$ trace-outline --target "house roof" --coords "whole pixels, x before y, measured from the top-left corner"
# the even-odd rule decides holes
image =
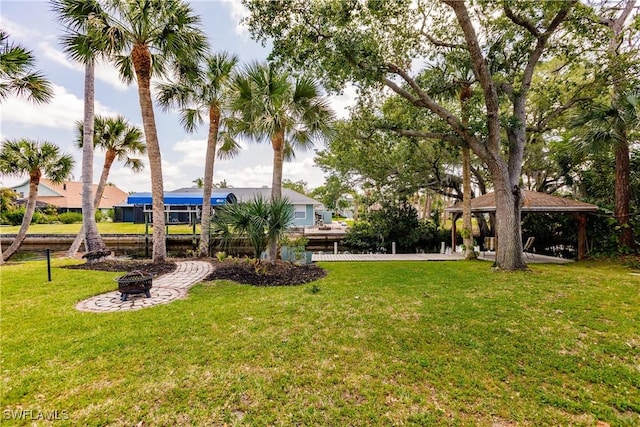
[[[82,182],[65,181],[59,185],[45,178],[41,178],[40,185],[45,186],[60,196],[38,196],[37,201],[49,204],[61,208],[66,208],[81,209],[82,205]],[[100,209],[109,209],[118,204],[124,203],[127,198],[127,193],[112,185],[106,185],[102,198],[99,205]],[[97,185],[93,183],[93,191],[96,192]]]
[[[203,197],[202,192],[198,193],[176,192],[165,192],[163,199],[165,205],[181,205],[202,206],[203,202]],[[236,203],[236,196],[230,192],[221,192],[211,194],[211,206],[220,206],[229,203]],[[145,192],[147,193],[135,193],[130,195],[127,199],[127,203],[130,205],[152,204],[152,193]]]
[[[522,190],[524,198],[522,208],[522,212],[594,212],[598,210],[598,206],[568,198],[556,196],[544,193],[526,190]],[[474,213],[489,212],[496,212],[495,192],[491,192],[478,197],[471,200],[471,211]],[[462,213],[462,202],[459,202],[454,205],[445,209],[446,212],[458,213]]]
[[[262,195],[265,199],[269,199],[271,195],[271,188],[237,188],[233,188],[217,189],[215,190],[224,190],[232,192],[236,197],[238,202],[246,201],[254,198],[258,195]],[[297,192],[288,188],[282,188],[282,194],[283,198],[287,198],[292,205],[312,205],[317,206],[323,204],[316,200],[305,195]],[[191,187],[189,188],[182,188],[175,190],[169,193],[193,193],[202,194],[203,188]]]

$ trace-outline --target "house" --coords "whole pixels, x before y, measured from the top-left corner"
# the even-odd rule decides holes
[[[183,191],[164,192],[163,196],[165,215],[165,222],[167,225],[176,224],[193,224],[199,221],[203,202],[202,190],[198,192],[181,192]],[[114,222],[153,223],[152,210],[152,193],[144,192],[130,194],[125,203],[114,207]],[[214,207],[223,205],[227,203],[236,203],[236,199],[234,194],[229,192],[218,192],[211,195],[211,206]]]
[[[188,223],[195,219],[199,220],[202,203],[202,196],[203,188],[181,188],[164,194],[166,218],[167,223]],[[282,188],[282,194],[294,207],[293,227],[310,227],[315,225],[320,218],[320,211],[321,203],[311,198],[290,189]],[[151,193],[135,193],[129,196],[127,202],[115,207],[115,221],[128,222],[145,222],[144,212],[151,212]],[[212,207],[219,206],[226,203],[245,202],[254,198],[259,195],[266,199],[270,198],[271,188],[229,188],[219,189],[215,188],[212,197]]]
[[[73,181],[65,181],[59,184],[54,183],[46,178],[41,178],[38,188],[37,201],[56,208],[59,213],[68,212],[82,212],[82,183]],[[107,185],[105,189],[98,208],[104,212],[112,208],[116,205],[121,204],[126,202],[128,194],[113,185]],[[28,199],[30,181],[26,181],[12,188],[18,195],[19,201]],[[96,193],[97,185],[93,183],[93,192]]]

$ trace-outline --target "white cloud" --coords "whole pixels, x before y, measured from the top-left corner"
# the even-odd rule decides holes
[[[82,119],[84,112],[84,100],[69,92],[64,87],[53,84],[52,86],[54,94],[52,101],[47,104],[34,104],[23,98],[12,97],[4,101],[0,106],[0,114],[3,122],[10,122],[17,123],[33,127],[42,126],[51,128],[70,129],[75,128],[75,122]],[[96,101],[95,106],[95,113],[106,116],[116,116],[116,112]]]
[[[332,108],[335,113],[337,118],[342,119],[348,118],[350,114],[349,108],[354,106],[356,104],[357,92],[357,87],[349,83],[345,88],[342,94],[338,95],[334,95],[328,96],[328,99]]]
[[[95,66],[95,78],[107,84],[117,90],[121,92],[128,90],[129,86],[122,81],[118,72],[115,67],[108,62],[103,60],[97,60]],[[43,56],[64,67],[79,72],[83,77],[85,68],[81,63],[70,59],[60,50],[55,48],[47,41],[41,41],[38,45],[39,49],[43,52]]]
[[[249,31],[247,26],[241,23],[241,20],[249,16],[249,12],[247,8],[243,4],[242,6],[241,0],[223,0],[223,3],[226,3],[228,5],[231,12],[231,16],[237,23],[235,28],[235,32],[240,35],[248,39],[249,37]]]
[[[9,33],[10,40],[19,40],[22,42],[34,37],[39,35],[39,33],[31,27],[25,25],[21,25],[7,19],[4,15],[0,15],[0,25],[2,29]]]

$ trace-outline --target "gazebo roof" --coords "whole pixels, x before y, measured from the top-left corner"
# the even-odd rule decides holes
[[[526,190],[522,190],[524,198],[522,212],[596,212],[599,208],[595,205],[567,198],[551,195],[545,193]],[[471,200],[471,209],[472,213],[492,212],[496,211],[495,193],[491,192]],[[461,213],[463,209],[461,201],[445,209],[446,212],[457,213]]]

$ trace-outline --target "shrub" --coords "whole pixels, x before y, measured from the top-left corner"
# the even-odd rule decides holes
[[[65,224],[71,224],[75,223],[82,222],[83,219],[82,214],[74,212],[64,212],[66,213],[59,214],[58,217],[59,221]]]
[[[15,226],[21,224],[23,220],[25,209],[22,207],[11,211],[9,211],[5,212],[3,216],[7,224]]]

